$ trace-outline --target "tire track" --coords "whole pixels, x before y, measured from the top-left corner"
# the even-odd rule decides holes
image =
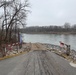
[[[45,75],[43,71],[42,72],[42,67],[40,61],[41,63],[40,58],[40,57],[38,53],[37,52],[37,56],[39,67],[40,75]]]
[[[47,53],[45,55],[46,55],[46,59],[49,61],[50,64],[52,64],[52,66],[56,71],[59,75],[64,75],[65,71],[67,74],[66,75],[68,74],[68,75],[71,75],[67,73],[67,71],[66,68],[64,68],[63,66],[56,62],[56,60],[53,58],[52,54],[51,56],[48,55]],[[50,58],[50,57],[52,57]]]
[[[30,62],[31,58],[31,53],[30,55],[31,51],[28,56],[29,56],[27,62],[25,63],[24,61],[23,65],[24,63],[24,70],[25,68],[24,75],[26,75],[26,73],[28,70],[28,66]]]
[[[57,70],[58,65],[57,68],[54,63],[55,62],[56,64],[55,60],[53,63],[52,60],[49,59],[46,53],[45,54],[45,58],[48,62],[47,66],[49,67],[49,70],[52,69],[54,70],[51,70],[52,75],[61,75],[59,72],[58,68]],[[52,58],[52,57],[51,56],[51,58]],[[54,60],[54,59],[53,58],[53,60]],[[47,62],[46,61],[46,63],[47,63]],[[53,71],[54,71],[54,72],[53,73]],[[55,73],[56,74],[54,74],[54,73]]]
[[[50,69],[49,65],[46,64],[49,64],[45,61],[47,61],[45,57],[45,51],[41,51],[40,55],[39,53],[41,64],[42,62],[42,66],[44,69],[45,75],[54,75],[52,71]]]

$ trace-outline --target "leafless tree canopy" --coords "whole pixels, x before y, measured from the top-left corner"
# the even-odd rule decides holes
[[[1,12],[0,19],[2,28],[0,29],[2,29],[1,32],[1,37],[0,38],[5,41],[7,42],[8,40],[9,42],[12,37],[12,33],[13,34],[12,30],[15,29],[19,28],[21,26],[25,26],[26,24],[26,20],[27,14],[29,10],[27,9],[29,6],[28,0],[21,0],[23,1],[19,0],[0,0],[0,8]]]

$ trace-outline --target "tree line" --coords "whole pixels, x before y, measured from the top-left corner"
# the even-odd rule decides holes
[[[75,33],[76,31],[76,24],[72,25],[70,23],[66,23],[62,26],[55,26],[57,25],[53,26],[54,25],[46,26],[35,26],[27,27],[23,29],[20,29],[21,32],[26,33],[55,33],[60,32],[58,33],[64,32],[65,33],[66,32],[71,33]]]

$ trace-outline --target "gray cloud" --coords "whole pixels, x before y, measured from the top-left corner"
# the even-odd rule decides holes
[[[76,23],[76,0],[29,0],[29,1],[31,5],[31,12],[32,10],[31,14],[28,15],[27,24],[27,26],[30,26],[35,25],[33,26],[38,25],[43,25],[41,26],[46,25],[62,25],[66,22],[70,22],[72,24]]]

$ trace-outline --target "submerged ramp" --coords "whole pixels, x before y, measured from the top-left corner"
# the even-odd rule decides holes
[[[0,61],[0,75],[76,75],[76,68],[74,68],[70,66],[68,61],[61,57],[49,51],[45,50],[35,50],[33,51],[32,51],[26,54],[22,55],[12,58]]]

